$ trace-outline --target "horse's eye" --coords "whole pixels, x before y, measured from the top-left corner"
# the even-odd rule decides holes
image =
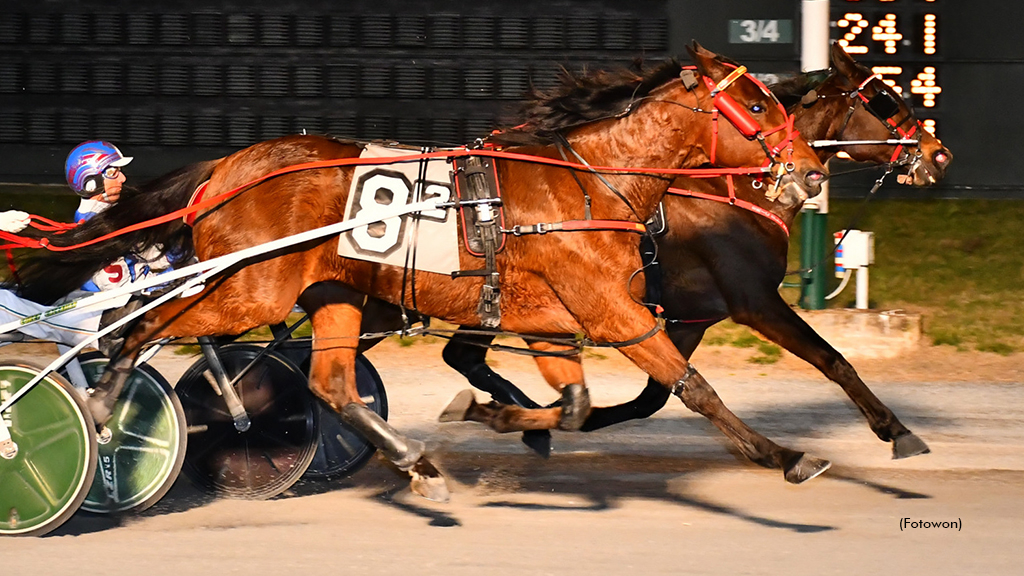
[[[753,104],[750,108],[750,112],[757,114],[764,113],[765,109],[762,105],[758,104]]]

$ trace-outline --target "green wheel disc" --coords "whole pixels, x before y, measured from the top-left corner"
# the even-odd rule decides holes
[[[94,424],[82,396],[59,374],[50,374],[5,412],[1,414],[18,449],[13,459],[0,459],[0,535],[42,535],[58,527],[75,513],[86,496],[95,472],[97,448]],[[7,399],[20,390],[41,370],[17,363],[0,365],[0,399]]]
[[[111,514],[143,511],[154,504],[170,489],[180,472],[186,449],[186,423],[181,405],[172,388],[156,370],[143,363],[132,371],[114,408],[112,416],[107,425],[111,432],[110,442],[99,444],[97,470],[90,490],[81,508],[92,513]],[[90,388],[97,382],[108,364],[108,359],[98,352],[87,352],[78,356]]]

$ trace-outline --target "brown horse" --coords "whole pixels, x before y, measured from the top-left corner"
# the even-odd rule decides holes
[[[564,87],[535,102],[529,126],[522,134],[543,143],[557,136],[567,150],[594,166],[636,167],[632,173],[576,171],[524,160],[496,160],[507,225],[527,226],[576,220],[585,212],[580,186],[588,189],[593,220],[639,223],[650,217],[672,179],[642,169],[697,167],[713,160],[720,166],[761,166],[770,152],[780,192],[816,195],[824,178],[824,167],[803,140],[788,140],[787,116],[759,86],[714,55],[698,47],[691,51],[700,74],[695,82],[673,61],[643,75],[600,73],[566,80]],[[143,344],[158,338],[237,333],[284,320],[296,301],[310,314],[315,337],[309,386],[400,469],[410,472],[416,492],[438,499],[448,497],[442,477],[423,455],[423,443],[404,437],[364,406],[356,391],[354,365],[366,295],[462,325],[481,325],[478,307],[483,278],[421,272],[411,275],[402,267],[340,257],[335,241],[313,241],[236,267],[208,284],[203,294],[171,301],[147,314],[132,328],[89,402],[98,423],[106,422],[110,408]],[[500,277],[500,328],[510,331],[537,334],[585,333],[593,341],[630,343],[620,351],[692,408],[713,419],[752,457],[771,452],[773,460],[763,464],[782,469],[795,482],[821,473],[823,461],[777,446],[744,425],[724,407],[703,378],[685,360],[639,300],[644,292],[637,234],[601,229],[584,232],[507,236],[505,249],[495,257]],[[267,179],[200,216],[193,231],[194,250],[202,261],[343,220],[353,174],[351,167],[303,170]],[[207,194],[230,190],[277,170],[302,163],[358,157],[362,146],[319,137],[297,136],[256,144],[214,164]],[[590,409],[582,380],[566,387],[565,408],[531,411],[513,407],[501,410],[500,418],[511,429],[579,428]],[[712,122],[712,108],[723,104],[742,109],[759,133],[742,132],[730,122]],[[509,151],[557,160],[557,147],[540,143]],[[478,269],[482,263],[460,245],[459,262],[463,270]],[[85,224],[79,238],[89,230],[102,214]]]
[[[720,201],[730,198],[730,183],[726,180],[679,177],[663,201],[668,231],[656,240],[660,278],[648,271],[648,288],[660,290],[660,298],[647,297],[664,305],[668,334],[681,354],[689,359],[708,328],[728,316],[752,328],[818,368],[827,378],[838,383],[866,418],[879,439],[892,442],[894,459],[928,452],[927,446],[898,421],[897,417],[868,389],[849,362],[799,317],[777,292],[787,267],[788,230],[805,199],[785,194],[772,201],[747,178],[733,178],[733,196],[754,208],[745,210]],[[906,137],[917,140],[917,145],[859,145],[824,148],[818,153],[823,163],[841,148],[860,161],[891,165],[906,172],[906,179],[918,186],[932,185],[942,178],[953,156],[936,138],[922,129],[902,99],[887,99],[890,88],[866,68],[859,65],[836,43],[831,51],[833,67],[827,72],[808,73],[772,88],[781,99],[791,101],[799,132],[810,140],[881,141]],[[511,383],[498,376],[483,361],[491,336],[457,335],[443,351],[446,362],[500,402],[536,405]],[[663,406],[670,396],[664,387],[650,380],[646,389],[633,401],[614,407],[594,408],[581,430],[588,431],[631,419],[648,417]],[[582,367],[578,357],[553,357],[537,359],[547,382],[557,389],[582,378]],[[474,404],[465,414],[471,419],[488,421],[487,411]],[[531,348],[548,351],[567,349],[544,343],[532,343]],[[536,447],[538,438],[527,442]]]

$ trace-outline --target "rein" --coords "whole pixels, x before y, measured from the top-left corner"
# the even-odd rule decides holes
[[[882,186],[886,177],[893,172],[894,164],[890,163],[885,165],[887,170],[877,179],[872,187],[861,203],[857,210],[844,229],[844,233],[839,242],[835,242],[832,249],[815,264],[807,268],[794,270],[786,272],[786,276],[809,273],[820,266],[826,263],[828,259],[832,257],[845,239],[849,232],[859,221],[864,214],[868,202]]]
[[[651,337],[664,328],[665,320],[659,317],[657,322],[650,330],[634,338],[618,342],[596,342],[584,336],[569,338],[548,337],[520,334],[511,332],[469,329],[449,330],[439,330],[426,327],[415,332],[419,335],[431,335],[451,340],[457,338],[458,334],[471,335],[498,336],[511,336],[520,338],[526,341],[544,342],[571,347],[569,350],[553,351],[538,351],[527,348],[497,344],[486,344],[475,342],[464,342],[468,344],[493,350],[507,352],[534,357],[571,357],[580,355],[584,347],[622,348],[637,344]]]
[[[470,149],[466,148],[409,155],[392,159],[370,158],[348,158],[314,161],[287,166],[255,179],[230,190],[192,205],[146,221],[141,222],[90,240],[72,246],[53,246],[48,238],[34,239],[0,231],[0,238],[9,244],[0,245],[0,249],[21,248],[42,248],[57,252],[68,251],[96,244],[128,233],[163,224],[218,205],[237,194],[273,178],[306,170],[334,168],[362,165],[386,165],[433,159],[451,159],[459,157],[481,156],[546,165],[584,171],[646,176],[655,175],[684,175],[694,177],[715,177],[725,174],[758,174],[766,171],[760,167],[726,168],[645,168],[610,166],[592,166],[540,156],[487,149]]]

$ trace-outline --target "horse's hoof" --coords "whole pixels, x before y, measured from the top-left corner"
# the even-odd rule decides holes
[[[465,421],[469,410],[475,403],[475,398],[473,392],[467,389],[460,392],[457,395],[443,411],[439,417],[439,422],[450,422]]]
[[[589,393],[585,386],[581,384],[568,384],[562,390],[562,411],[558,425],[559,429],[567,431],[578,431],[583,425],[591,410]]]
[[[800,484],[806,481],[814,478],[826,471],[831,467],[831,462],[827,460],[818,458],[804,454],[791,466],[785,470],[785,480],[793,484]]]
[[[444,503],[449,502],[450,494],[443,475],[425,458],[420,458],[409,472],[411,479],[410,488],[416,494],[429,500]]]
[[[918,437],[914,434],[909,432],[894,439],[892,443],[893,459],[899,459],[906,458],[922,454],[926,454],[931,451],[926,444]]]
[[[537,454],[545,459],[549,458],[551,450],[551,433],[547,430],[528,430],[523,432],[522,439],[523,443]]]

